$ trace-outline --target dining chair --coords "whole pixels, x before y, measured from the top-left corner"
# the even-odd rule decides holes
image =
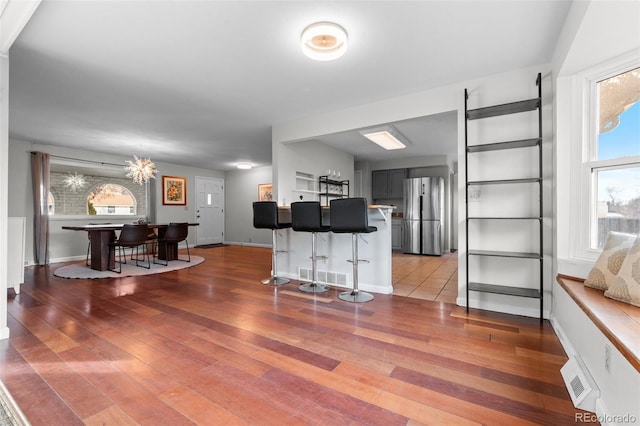
[[[159,264],[168,265],[169,251],[169,246],[171,245],[176,247],[180,242],[184,241],[187,249],[187,259],[181,259],[177,253],[175,260],[179,260],[189,262],[191,261],[190,257],[188,241],[187,239],[188,235],[188,223],[177,223],[171,222],[164,231],[164,233],[160,232],[156,240],[157,249],[154,250],[153,262]],[[166,259],[162,262],[158,257],[160,246],[163,246]]]
[[[115,241],[109,244],[109,264],[111,264],[112,254],[114,262],[118,264],[118,268],[113,270],[114,272],[121,273],[122,263],[126,264],[126,248],[131,248],[131,259],[136,261],[136,266],[142,267],[150,269],[151,264],[146,246],[149,230],[147,224],[124,224],[119,236]],[[141,260],[140,256],[140,246],[144,247]],[[115,259],[115,253],[118,249],[118,260]],[[134,249],[136,254],[135,259],[133,256]]]

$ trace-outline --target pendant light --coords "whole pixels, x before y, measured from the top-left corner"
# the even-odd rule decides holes
[[[155,175],[157,171],[155,164],[148,158],[139,158],[134,155],[134,161],[127,160],[127,166],[125,166],[125,171],[127,171],[126,177],[133,179],[134,182],[140,185],[146,184],[150,179],[155,179]]]

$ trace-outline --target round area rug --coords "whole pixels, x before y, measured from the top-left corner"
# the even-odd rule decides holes
[[[82,263],[75,263],[60,267],[53,272],[54,276],[63,278],[76,279],[90,279],[113,278],[132,276],[137,276],[155,274],[192,267],[204,262],[204,258],[192,255],[190,262],[177,260],[169,261],[167,266],[151,263],[151,269],[135,266],[135,261],[130,261],[126,264],[122,264],[122,272],[118,273],[110,271],[100,271],[94,270]]]

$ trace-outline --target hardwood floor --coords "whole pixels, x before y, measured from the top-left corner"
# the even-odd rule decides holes
[[[548,322],[541,326],[537,320],[478,311],[466,314],[463,308],[447,303],[390,295],[377,295],[372,302],[357,305],[338,300],[336,290],[317,296],[300,293],[295,282],[276,288],[260,285],[270,268],[270,250],[261,248],[226,246],[217,248],[191,250],[206,259],[202,265],[158,275],[100,280],[70,280],[53,277],[52,271],[61,264],[27,268],[22,292],[8,301],[10,339],[0,342],[0,377],[33,425],[136,425],[230,424],[415,425],[423,424],[554,425],[573,424],[575,412],[558,370],[567,358]]]

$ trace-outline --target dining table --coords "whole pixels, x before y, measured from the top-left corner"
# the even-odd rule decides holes
[[[110,244],[114,242],[116,238],[116,231],[121,230],[125,224],[121,223],[119,224],[92,224],[77,226],[62,226],[63,230],[86,231],[91,242],[91,262],[90,267],[95,270],[102,271],[113,269],[115,265],[115,256],[109,257],[110,248]],[[163,244],[158,246],[158,250],[157,257],[162,260],[174,260],[178,258],[178,243]],[[152,229],[157,233],[157,237],[161,239],[169,224],[147,224],[148,228]],[[188,223],[188,226],[198,226],[198,223]]]

